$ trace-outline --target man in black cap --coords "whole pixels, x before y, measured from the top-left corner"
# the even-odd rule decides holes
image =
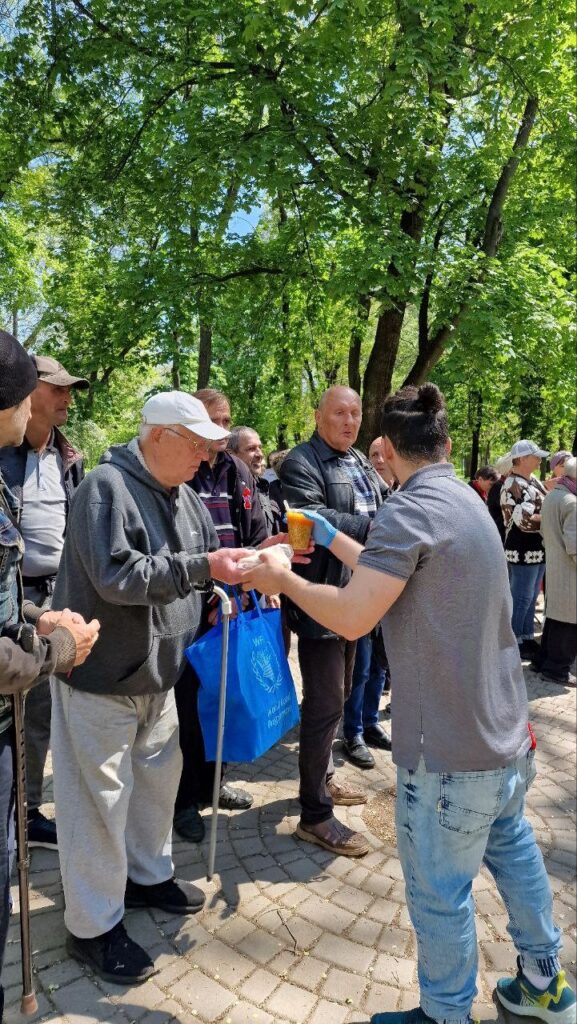
[[[98,636],[98,622],[87,624],[81,616],[69,611],[55,613],[42,610],[22,600],[21,565],[24,546],[18,525],[19,505],[13,494],[8,490],[0,471],[0,972],[2,966],[9,920],[10,872],[13,848],[13,816],[14,802],[12,709],[10,695],[30,688],[39,678],[56,671],[67,672],[85,660]],[[37,384],[37,370],[31,358],[11,335],[0,330],[0,446],[21,446],[30,415],[31,395]],[[4,996],[0,985],[0,1020],[2,1019]]]
[[[0,449],[0,469],[8,486],[22,507],[20,529],[25,545],[22,567],[25,598],[41,608],[50,608],[53,589],[63,544],[69,503],[84,474],[82,455],[72,447],[60,429],[66,423],[74,389],[88,389],[88,380],[72,375],[55,359],[44,356],[30,356],[38,373],[38,383],[31,395],[31,413],[22,445]],[[28,845],[57,850],[56,823],[41,813],[43,777],[50,740],[51,705],[50,681],[47,676],[39,682],[26,698],[25,728],[27,767],[28,829]]]

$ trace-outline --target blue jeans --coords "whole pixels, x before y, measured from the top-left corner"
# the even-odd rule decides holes
[[[525,795],[535,775],[533,750],[509,766],[491,771],[440,773],[427,772],[422,758],[416,771],[398,768],[396,817],[398,849],[405,880],[407,906],[417,938],[420,1004],[425,1013],[438,1021],[467,1022],[475,995],[478,962],[472,884],[483,862],[493,876],[509,916],[508,930],[525,968],[549,977],[561,970],[557,956],[561,944],[559,931],[552,920],[552,895],[542,856],[524,812]]]
[[[534,624],[535,608],[540,588],[545,572],[545,564],[524,565],[520,564],[508,563],[509,580],[513,603],[512,622],[512,628],[518,642],[533,639],[534,635]]]
[[[358,735],[362,735],[364,728],[378,724],[379,718],[379,706],[385,683],[386,672],[378,663],[374,653],[371,636],[368,635],[357,640],[356,654],[352,680],[352,687],[350,695],[344,705],[343,732],[345,740],[351,740]]]

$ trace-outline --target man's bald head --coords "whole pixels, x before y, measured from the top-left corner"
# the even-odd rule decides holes
[[[351,388],[344,385],[334,385],[324,391],[320,398],[317,407],[320,411],[327,402],[343,400],[354,398],[360,403],[360,396]]]
[[[382,435],[373,440],[369,449],[369,458],[373,467],[389,487],[393,486],[395,479],[394,474],[384,455],[384,445]]]
[[[360,396],[352,389],[346,386],[336,385],[326,390],[321,397],[315,415],[317,430],[321,438],[331,447],[338,451],[346,452],[356,442],[362,419],[362,408]]]

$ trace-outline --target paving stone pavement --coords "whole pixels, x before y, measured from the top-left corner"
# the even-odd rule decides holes
[[[298,818],[296,736],[292,735],[256,763],[231,772],[231,779],[246,782],[256,798],[252,810],[218,815],[217,874],[211,884],[206,881],[208,839],[198,846],[175,840],[174,858],[178,874],[202,886],[208,898],[204,912],[188,920],[154,911],[130,911],[125,919],[130,936],[142,943],[156,960],[160,973],[143,985],[126,989],[102,982],[65,955],[62,891],[56,853],[39,849],[32,851],[31,898],[34,965],[39,1007],[36,1018],[22,1018],[19,1013],[20,979],[17,885],[13,887],[15,911],[9,935],[3,981],[7,991],[6,1024],[34,1019],[76,1024],[102,1022],[152,1024],[290,1024],[365,1024],[373,1012],[413,1007],[418,1001],[414,941],[404,900],[404,885],[395,849],[370,836],[372,851],[360,861],[334,856],[292,838]],[[528,797],[529,815],[544,853],[554,893],[556,917],[564,933],[564,962],[570,979],[575,983],[576,760],[575,755],[576,691],[543,682],[526,670],[532,718],[538,738],[538,775]],[[498,976],[515,968],[515,952],[506,930],[507,917],[490,875],[484,870],[474,885],[480,957],[479,992],[475,1015],[485,1021],[500,1019],[491,995]],[[346,779],[363,782],[372,798],[394,786],[394,772],[389,754],[377,750],[377,768],[364,774],[341,760],[337,741],[334,753]],[[360,808],[339,808],[340,816],[352,828],[364,829]],[[47,774],[47,799],[51,800],[51,777]]]

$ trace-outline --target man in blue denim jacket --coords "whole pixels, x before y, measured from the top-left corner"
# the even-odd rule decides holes
[[[19,506],[0,475],[0,972],[2,967],[9,919],[10,870],[13,850],[13,815],[14,803],[12,706],[10,695],[30,688],[44,674],[56,671],[68,671],[85,659],[98,635],[98,623],[87,625],[82,617],[69,612],[57,613],[43,612],[29,603],[23,603],[20,568],[24,547],[18,526]],[[25,351],[11,335],[0,331],[0,447],[21,444],[30,415],[30,395],[37,383],[36,367]],[[0,1022],[3,1014],[4,994],[0,985]]]
[[[313,539],[354,570],[351,581],[342,589],[308,583],[263,555],[264,566],[247,574],[246,585],[266,593],[281,592],[320,623],[352,640],[365,634],[380,620],[394,683],[392,695],[392,754],[397,767],[397,835],[408,908],[417,938],[420,1005],[412,1010],[373,1015],[372,1024],[469,1024],[476,991],[477,955],[472,884],[483,862],[492,874],[509,914],[508,928],[518,953],[518,976],[497,982],[497,997],[508,1010],[552,1023],[569,1024],[575,1020],[575,995],[567,983],[558,958],[562,937],[552,918],[552,894],[542,857],[524,812],[525,794],[534,777],[534,738],[528,722],[528,703],[517,644],[511,626],[511,603],[505,559],[495,524],[468,486],[459,480],[447,461],[450,445],[444,400],[434,384],[405,388],[385,401],[382,426],[384,454],[401,486],[378,511],[364,549],[315,512],[307,513],[314,522]]]

